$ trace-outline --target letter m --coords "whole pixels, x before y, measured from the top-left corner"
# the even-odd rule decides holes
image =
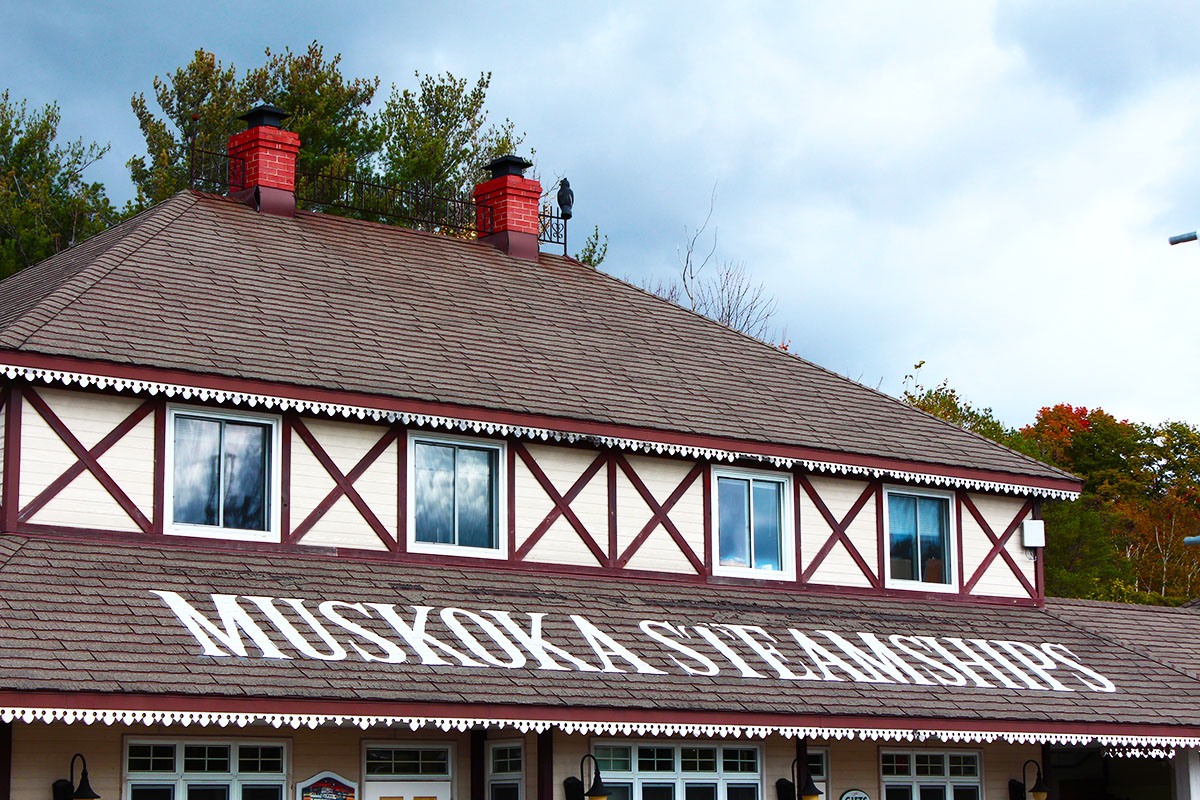
[[[284,659],[291,658],[282,653],[244,609],[238,605],[236,595],[210,595],[223,627],[219,627],[194,608],[176,592],[152,590],[152,594],[159,596],[170,608],[202,647],[204,656],[225,657],[230,655],[247,656],[247,650],[241,634],[245,634],[262,653],[265,658]],[[218,647],[218,641],[225,649]]]

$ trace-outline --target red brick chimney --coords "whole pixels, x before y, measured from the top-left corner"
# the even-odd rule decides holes
[[[239,118],[247,122],[247,130],[230,137],[228,144],[231,195],[251,205],[260,212],[292,217],[295,210],[295,176],[297,155],[300,145],[299,134],[281,129],[280,123],[291,114],[271,105],[263,103]]]
[[[492,161],[486,167],[491,173],[491,179],[475,187],[474,196],[477,208],[477,227],[480,241],[490,243],[509,255],[534,260],[538,258],[538,241],[539,225],[538,216],[541,187],[540,182],[524,177],[524,170],[532,166],[531,162],[514,155],[506,155]]]

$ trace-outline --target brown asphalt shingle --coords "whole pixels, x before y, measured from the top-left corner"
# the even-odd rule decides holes
[[[455,568],[282,554],[78,541],[69,549],[47,538],[0,537],[0,689],[115,692],[238,698],[358,699],[385,702],[465,702],[572,708],[670,710],[1032,722],[1200,725],[1200,675],[1191,628],[1192,613],[1075,601],[1051,601],[1047,609],[831,596],[724,586],[719,594],[695,585],[595,579],[583,586],[549,585],[544,576],[504,570]],[[580,613],[667,675],[421,665],[412,654],[402,663],[366,663],[354,654],[342,661],[320,661],[297,654],[277,632],[270,634],[290,660],[203,656],[196,641],[151,590],[177,591],[216,621],[208,595],[215,593],[304,599],[313,611],[320,600],[395,604],[407,619],[412,605],[520,612],[545,612],[545,638],[590,662],[598,661],[567,616]],[[894,633],[1060,643],[1117,686],[1116,693],[1089,692],[1064,669],[1055,674],[1077,691],[1044,691],[740,677],[715,651],[693,640],[692,644],[724,665],[718,676],[687,675],[637,627],[645,618],[684,625],[757,624],[778,636],[777,647],[793,666],[806,660],[784,632],[789,626],[808,633],[827,628],[856,640],[853,632]],[[462,647],[434,613],[428,631],[443,641]],[[399,637],[380,623],[345,612],[355,620],[399,643]],[[730,638],[729,642],[753,667],[770,674],[762,660]],[[331,632],[347,647],[351,635],[330,625]],[[275,629],[255,608],[251,614],[268,632]],[[1177,634],[1188,636],[1187,655],[1179,655]],[[300,632],[310,629],[292,612],[287,613]],[[307,638],[323,651],[326,647],[310,633]]]
[[[465,405],[824,450],[1002,472],[1033,478],[1070,479],[1065,473],[915,410],[878,392],[752,339],[565,257],[542,253],[537,264],[504,255],[490,245],[303,211],[291,219],[264,215],[226,198],[183,192],[132,220],[0,283],[0,348]]]

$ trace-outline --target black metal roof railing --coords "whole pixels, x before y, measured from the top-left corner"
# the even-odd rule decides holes
[[[562,244],[564,256],[567,254],[567,221],[560,212],[556,212],[552,207],[544,206],[539,210],[539,242],[553,244]]]
[[[196,147],[193,141],[189,149],[188,176],[188,187],[195,190],[223,194],[245,188],[245,159],[241,157],[231,156],[226,152],[214,151]]]

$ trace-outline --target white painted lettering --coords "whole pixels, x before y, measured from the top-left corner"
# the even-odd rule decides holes
[[[410,606],[415,612],[412,624],[404,621],[397,613],[394,604],[374,603],[366,603],[368,607],[373,609],[392,626],[425,665],[445,665],[450,663],[442,655],[449,656],[464,666],[485,667],[484,663],[477,661],[447,645],[426,632],[425,628],[431,607],[421,606]]]
[[[614,665],[610,656],[621,658],[631,665],[638,674],[668,674],[649,664],[605,633],[597,628],[585,618],[579,615],[569,615],[604,666],[602,672],[626,672]]]
[[[245,597],[261,610],[297,651],[311,658],[330,661],[344,660],[348,653],[303,604],[303,599],[281,599],[280,601],[292,607],[297,613],[329,648],[329,653],[323,653],[315,648],[274,605],[275,598],[256,596]]]
[[[843,679],[835,675],[830,671],[829,667],[833,666],[845,672],[856,682],[872,682],[870,678],[804,634],[795,629],[789,628],[788,631],[801,646],[821,672],[825,681],[842,681]]]
[[[1074,691],[1064,685],[1048,672],[1057,667],[1056,662],[1039,648],[1022,642],[999,640],[992,641],[1003,648],[1056,691]]]
[[[441,619],[447,626],[469,650],[485,662],[501,667],[512,669],[524,666],[527,660],[525,654],[511,642],[512,641],[489,620],[474,612],[449,606],[440,612]],[[489,651],[469,629],[459,620],[460,616],[475,624],[508,655],[509,661],[502,660]]]
[[[778,641],[760,626],[732,625],[721,625],[720,627],[737,635],[776,672],[781,679],[790,680],[818,680],[817,676],[807,665],[803,665],[805,670],[804,674],[796,675],[786,664],[787,660],[772,643]]]
[[[1077,656],[1064,645],[1052,643],[1042,643],[1042,649],[1053,658],[1069,668],[1077,671],[1082,674],[1075,676],[1083,685],[1096,691],[1111,693],[1117,691],[1116,687],[1109,679],[1080,663]]]
[[[872,634],[859,632],[858,636],[871,650],[873,655],[869,655],[860,648],[835,632],[820,629],[816,632],[823,635],[860,665],[871,677],[873,682],[887,682],[908,683],[910,678],[914,683],[932,685],[933,683],[911,667]]]
[[[740,677],[747,678],[761,678],[768,677],[753,669],[741,656],[718,637],[714,631],[703,625],[697,625],[692,628],[703,638],[707,641],[740,672]]]
[[[931,651],[931,646],[921,639],[930,637],[919,637],[896,634],[888,636],[888,641],[895,647],[921,663],[927,665],[926,670],[939,684],[946,685],[960,686],[966,684],[967,678],[960,672],[947,666],[917,649],[918,647],[926,651]]]
[[[204,656],[225,657],[231,654],[243,657],[247,656],[247,650],[239,632],[244,632],[261,652],[263,657],[275,659],[290,659],[269,638],[245,610],[238,605],[236,595],[213,594],[211,598],[224,630],[217,627],[193,607],[176,592],[151,590],[161,598],[202,646]],[[225,651],[218,647],[214,639],[225,647]]]
[[[353,648],[365,662],[400,663],[406,661],[406,655],[401,648],[389,640],[344,617],[335,609],[342,607],[353,610],[365,617],[370,617],[370,611],[361,603],[350,603],[342,601],[324,601],[318,607],[319,612],[332,622],[347,631],[379,647],[386,655],[381,657],[374,654],[352,641],[348,644]]]
[[[511,617],[508,611],[487,610],[483,613],[491,614],[504,627],[507,632],[539,662],[539,669],[563,671],[570,671],[569,667],[562,666],[552,658],[551,654],[572,665],[580,671],[595,672],[600,669],[574,656],[563,649],[545,640],[542,635],[542,619],[547,615],[543,612],[526,612],[530,619],[530,629],[527,633]]]
[[[1018,684],[979,654],[974,651],[961,638],[945,637],[945,641],[951,644],[968,657],[966,661],[962,660],[931,637],[919,637],[937,651],[958,669],[962,670],[967,675],[974,680],[977,686],[988,688],[995,688],[972,670],[970,665],[982,667],[1008,688],[1022,688]]]
[[[663,645],[697,662],[703,667],[699,669],[671,654],[667,654],[680,668],[690,675],[714,676],[720,672],[719,667],[711,659],[679,641],[660,632],[655,628],[661,628],[672,636],[680,638],[691,638],[685,627],[681,626],[676,627],[670,623],[648,620],[642,620],[639,626],[643,633]]]
[[[969,641],[985,652],[989,656],[1002,666],[1024,682],[1032,689],[1045,691],[1047,687],[1043,686],[1021,670],[1003,655],[994,648],[988,640],[980,639],[970,639]]]

